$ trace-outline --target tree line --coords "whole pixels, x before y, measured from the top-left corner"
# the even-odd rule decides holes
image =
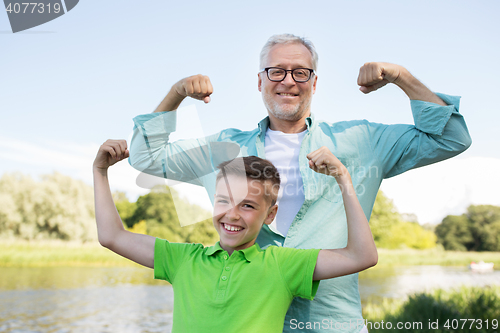
[[[95,221],[93,188],[85,183],[56,172],[51,175],[43,175],[38,182],[20,172],[4,174],[0,179],[0,239],[13,239],[36,240],[48,239],[73,240],[84,242],[97,241]],[[479,206],[470,206],[465,214],[458,216],[448,216],[435,228],[421,226],[414,216],[399,214],[393,204],[383,193],[379,192],[369,221],[376,244],[379,248],[395,249],[400,248],[427,249],[440,244],[447,250],[472,251],[500,251],[500,207],[483,205]],[[207,213],[200,207],[178,198],[179,194],[166,186],[156,186],[148,194],[141,196],[134,202],[130,202],[123,192],[113,192],[113,198],[124,225],[128,230],[151,235],[175,242],[187,242],[213,244],[219,239],[210,219],[189,226],[181,227],[175,209],[181,209],[194,221],[199,221]],[[176,207],[172,197],[176,197]]]
[[[77,240],[85,242],[97,240],[92,187],[82,182],[56,172],[50,175],[40,175],[40,181],[34,181],[31,177],[18,172],[13,173],[5,173],[0,179],[0,239],[44,240],[48,239]]]
[[[500,207],[491,205],[471,205],[464,214],[458,216],[454,215],[450,215],[444,218],[442,222],[436,227],[435,232],[438,237],[438,241],[446,250],[467,251],[500,251]]]

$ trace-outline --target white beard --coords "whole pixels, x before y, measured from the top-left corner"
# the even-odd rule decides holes
[[[294,121],[300,119],[303,115],[305,111],[310,107],[312,99],[312,95],[301,102],[297,104],[293,105],[287,104],[281,104],[263,94],[263,101],[268,111],[277,118],[283,120]]]

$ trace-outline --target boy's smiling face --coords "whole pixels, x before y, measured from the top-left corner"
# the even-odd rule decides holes
[[[263,224],[270,224],[276,215],[277,211],[277,205],[270,207],[270,199],[265,197],[265,186],[261,181],[248,179],[245,177],[233,175],[229,175],[219,180],[216,187],[213,221],[214,226],[220,237],[220,246],[230,254],[235,250],[239,250],[247,248],[254,244]],[[248,192],[241,195],[233,194],[230,189],[241,189],[248,188]],[[228,182],[230,185],[228,190],[227,186]]]

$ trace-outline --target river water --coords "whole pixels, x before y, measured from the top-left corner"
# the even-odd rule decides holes
[[[115,332],[169,332],[171,327],[173,303],[172,287],[163,281],[154,280],[152,270],[140,267],[100,268],[76,267],[58,267],[56,268],[0,268],[0,332],[12,333],[37,332],[75,332],[80,333]],[[391,267],[378,266],[360,274],[359,286],[362,302],[372,301],[376,302],[384,298],[400,298],[415,292],[431,290],[437,288],[453,288],[461,285],[474,286],[500,285],[500,271],[481,273],[471,272],[465,267],[425,266]]]

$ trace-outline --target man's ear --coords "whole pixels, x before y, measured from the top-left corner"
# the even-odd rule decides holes
[[[269,208],[267,216],[264,222],[265,224],[270,225],[276,216],[278,208],[278,204],[277,206],[276,204]]]
[[[259,92],[263,91],[261,89],[262,81],[261,76],[260,74],[262,73],[257,73],[258,77],[258,88]]]
[[[313,86],[313,94],[315,93],[316,89],[316,85],[318,77],[315,73],[314,77]]]

